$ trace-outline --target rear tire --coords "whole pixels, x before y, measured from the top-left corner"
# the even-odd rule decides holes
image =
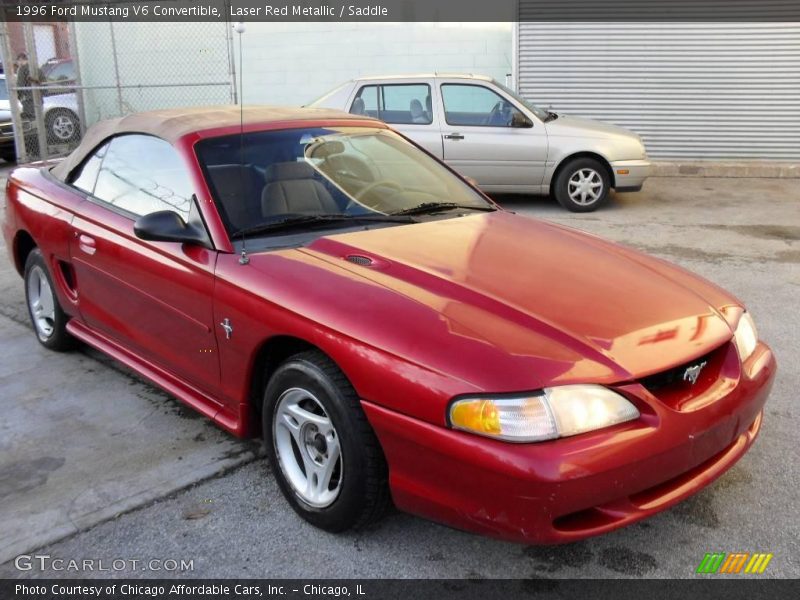
[[[595,210],[607,201],[610,188],[610,177],[606,168],[600,161],[589,157],[573,159],[567,162],[559,171],[554,182],[553,190],[555,197],[561,206],[572,212],[590,212]]]
[[[262,428],[267,455],[281,491],[297,514],[313,525],[330,532],[361,528],[381,518],[389,505],[388,470],[380,445],[365,416],[358,397],[346,377],[330,359],[320,351],[309,351],[291,357],[278,368],[268,382],[263,399]]]
[[[40,250],[36,247],[29,254],[26,260],[24,272],[26,302],[31,321],[38,340],[44,347],[56,351],[66,351],[72,349],[75,344],[75,339],[66,331],[66,325],[69,319],[60,306],[55,291],[55,287],[48,268]]]

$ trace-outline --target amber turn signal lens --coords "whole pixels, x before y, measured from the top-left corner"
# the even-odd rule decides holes
[[[629,170],[627,169],[620,169],[616,171],[617,174],[622,175],[627,175],[629,174]]]
[[[494,403],[490,400],[475,400],[468,402],[456,403],[451,410],[451,420],[454,426],[478,433],[496,435],[501,433],[501,429],[499,415]]]

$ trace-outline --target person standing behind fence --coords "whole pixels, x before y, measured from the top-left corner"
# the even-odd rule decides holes
[[[17,88],[27,88],[37,83],[31,76],[29,64],[26,53],[18,53],[16,60],[17,65],[16,80],[16,84]],[[33,91],[28,89],[24,90],[18,90],[17,94],[22,106],[22,118],[31,119],[35,118],[34,100]]]

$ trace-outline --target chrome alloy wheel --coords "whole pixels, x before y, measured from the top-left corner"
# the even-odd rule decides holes
[[[598,201],[602,197],[603,191],[603,180],[599,173],[593,169],[589,168],[581,168],[575,172],[569,180],[568,185],[568,194],[571,200],[577,204],[583,206],[588,206]]]
[[[28,303],[37,334],[43,340],[47,340],[54,333],[55,319],[55,299],[54,294],[46,275],[41,267],[37,265],[31,269],[27,283],[27,293]]]
[[[69,141],[76,135],[76,125],[74,121],[70,116],[63,114],[59,114],[53,118],[51,125],[51,130],[55,138],[60,141]]]
[[[343,467],[339,437],[323,406],[310,391],[299,388],[290,388],[283,392],[278,400],[273,419],[273,441],[280,468],[297,496],[310,506],[317,508],[329,507],[336,499],[342,487]]]

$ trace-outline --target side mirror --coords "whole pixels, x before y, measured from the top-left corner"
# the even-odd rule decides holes
[[[186,223],[177,213],[169,210],[164,210],[147,214],[140,217],[134,222],[134,232],[137,237],[143,240],[201,244],[205,246],[208,242],[207,237],[204,232],[198,231],[196,227]]]
[[[521,112],[517,110],[514,110],[512,116],[511,123],[511,127],[516,128],[533,128],[533,122],[526,116]]]

